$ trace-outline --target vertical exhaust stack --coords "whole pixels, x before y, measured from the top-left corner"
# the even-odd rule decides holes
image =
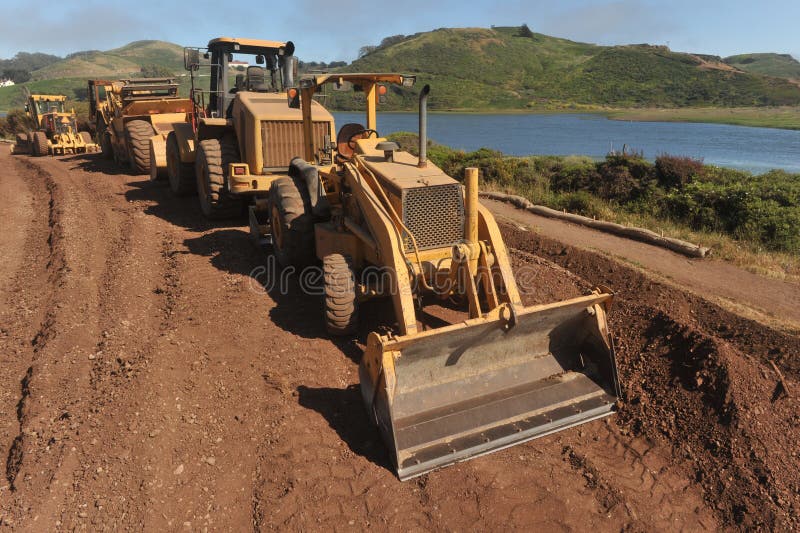
[[[466,199],[465,206],[465,239],[469,244],[474,245],[478,243],[478,187],[479,169],[475,167],[465,168],[465,195]]]
[[[427,99],[430,91],[430,87],[427,83],[421,91],[419,99],[419,159],[418,168],[424,168],[427,166]]]

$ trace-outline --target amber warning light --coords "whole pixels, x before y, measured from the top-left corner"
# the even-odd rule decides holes
[[[299,96],[299,92],[297,88],[292,87],[287,89],[286,94],[287,92],[287,98],[289,108],[300,108]]]

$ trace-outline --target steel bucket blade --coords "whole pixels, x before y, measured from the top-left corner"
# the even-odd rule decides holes
[[[369,395],[376,420],[390,448],[401,480],[420,475],[433,469],[494,451],[610,414],[614,408],[619,391],[613,347],[607,329],[605,310],[612,297],[609,293],[589,296],[547,305],[524,308],[516,315],[516,324],[509,328],[503,319],[479,319],[389,341],[381,348],[394,356],[394,370],[385,375],[382,388],[364,387],[365,377],[362,367],[362,390],[369,405]]]

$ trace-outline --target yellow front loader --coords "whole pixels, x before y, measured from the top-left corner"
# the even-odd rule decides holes
[[[74,110],[66,111],[66,96],[60,95],[44,95],[28,93],[25,108],[29,118],[34,127],[27,135],[22,134],[18,136],[17,141],[13,149],[13,153],[27,153],[35,156],[72,154],[98,151],[98,147],[92,140],[88,132],[78,131],[77,124],[77,118]]]
[[[324,315],[327,328],[332,334],[352,334],[357,328],[360,305],[370,298],[390,299],[396,320],[390,333],[370,332],[359,370],[364,403],[389,448],[400,479],[408,479],[439,467],[487,453],[613,413],[619,392],[614,351],[606,319],[614,295],[600,287],[583,297],[530,307],[523,306],[503,240],[492,214],[478,203],[478,170],[468,168],[463,185],[426,160],[426,104],[429,87],[422,89],[420,100],[420,157],[415,157],[377,134],[376,110],[389,84],[412,87],[415,77],[392,74],[331,74],[300,80],[299,91],[288,89],[290,103],[303,109],[305,149],[303,157],[293,160],[287,177],[274,181],[270,196],[270,227],[275,255],[284,266],[302,267],[317,258],[324,269]],[[312,98],[325,84],[357,86],[366,95],[366,123],[342,125],[335,142],[319,144],[313,134]],[[426,318],[433,307],[446,310],[434,322]]]

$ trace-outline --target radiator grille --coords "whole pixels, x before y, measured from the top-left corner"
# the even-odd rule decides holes
[[[304,155],[303,134],[302,121],[262,121],[261,128],[262,144],[264,152],[264,167],[270,168],[279,167],[288,167],[292,158]],[[329,134],[329,122],[313,122],[314,145],[320,149],[323,145],[325,136]]]
[[[427,249],[452,245],[462,241],[464,233],[464,211],[462,191],[460,184],[452,184],[423,187],[403,190],[403,221],[407,228],[413,233],[419,249]],[[406,235],[405,244],[407,250],[412,249],[412,242]]]

